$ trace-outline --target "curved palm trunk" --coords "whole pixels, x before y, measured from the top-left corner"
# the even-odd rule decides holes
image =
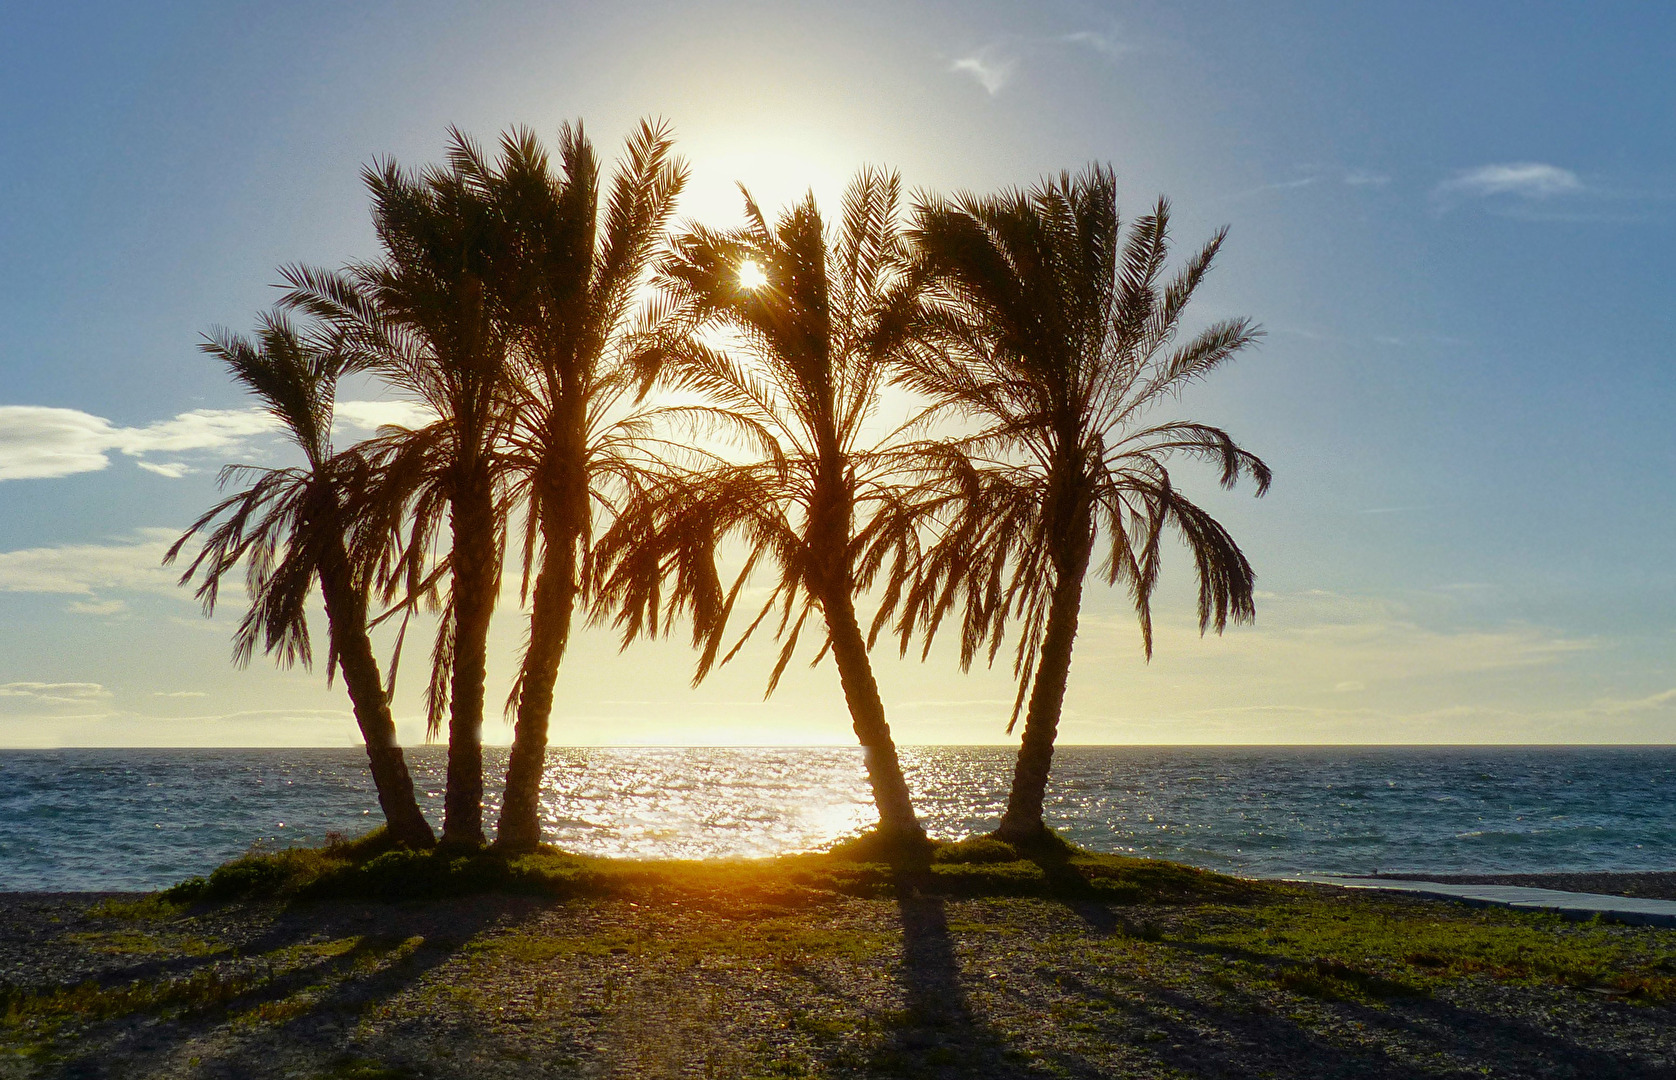
[[[483,725],[487,637],[496,597],[494,509],[489,481],[475,478],[451,506],[453,577],[453,662],[450,685],[450,716],[443,844],[481,846],[484,842],[482,803],[483,782],[481,733]]]
[[[530,619],[530,636],[520,675],[517,716],[495,846],[510,851],[531,851],[540,843],[539,798],[556,677],[568,640],[577,593],[575,540],[560,528],[544,536],[543,562],[536,579]]]
[[[334,647],[343,678],[367,750],[371,772],[389,834],[398,845],[414,848],[430,848],[437,842],[434,834],[417,803],[414,787],[397,734],[368,632],[365,599],[351,584],[346,570],[347,556],[341,541],[335,542],[322,561],[319,578]]]
[[[1043,806],[1079,618],[1082,588],[1093,545],[1092,527],[1085,513],[1077,526],[1068,531],[1074,545],[1060,565],[1050,605],[1007,808],[994,836],[1010,842],[1031,842],[1044,836]]]
[[[880,832],[915,840],[925,837],[915,815],[908,786],[903,775],[851,597],[847,590],[822,599],[822,606],[853,727],[864,750],[867,773],[880,820]]]

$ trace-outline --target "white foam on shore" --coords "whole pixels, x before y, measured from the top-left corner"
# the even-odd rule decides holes
[[[1573,918],[1584,919],[1599,916],[1610,921],[1627,924],[1676,927],[1676,901],[1627,897],[1508,885],[1462,884],[1397,879],[1342,877],[1331,875],[1295,875],[1283,880],[1338,886],[1346,888],[1388,891],[1525,910],[1547,911]]]

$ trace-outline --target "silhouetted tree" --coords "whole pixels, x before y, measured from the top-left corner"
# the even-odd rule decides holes
[[[1163,200],[1121,234],[1114,174],[1096,165],[1075,176],[1065,173],[1026,191],[921,201],[910,234],[939,301],[929,323],[936,346],[902,353],[905,383],[975,420],[978,430],[952,443],[945,459],[946,532],[929,548],[899,617],[904,649],[916,628],[928,644],[948,611],[961,606],[961,662],[967,666],[986,643],[992,662],[1010,617],[1022,621],[1015,661],[1018,688],[1013,724],[1029,693],[1023,736],[1007,809],[996,835],[1027,842],[1043,834],[1042,808],[1077,628],[1084,577],[1103,536],[1107,582],[1127,585],[1138,616],[1146,655],[1153,649],[1150,602],[1159,571],[1161,536],[1170,529],[1185,542],[1197,564],[1200,632],[1252,618],[1254,573],[1227,530],[1174,486],[1166,464],[1179,455],[1217,466],[1224,488],[1249,474],[1261,496],[1271,479],[1268,467],[1219,428],[1193,422],[1144,420],[1151,408],[1229,360],[1261,333],[1245,318],[1215,323],[1177,344],[1180,319],[1226,236],[1221,230],[1173,277],[1166,280],[1168,204]]]
[[[220,332],[204,344],[284,427],[303,455],[303,465],[283,469],[231,466],[222,473],[222,486],[235,481],[249,485],[206,512],[169,550],[164,561],[172,564],[189,541],[207,530],[203,544],[180,579],[182,584],[201,574],[196,594],[213,614],[221,578],[243,563],[250,605],[235,634],[235,661],[246,664],[259,644],[283,665],[312,662],[306,607],[314,583],[318,580],[329,623],[328,679],[340,667],[367,750],[373,779],[391,838],[412,848],[434,846],[435,836],[419,808],[368,633],[369,577],[378,563],[380,538],[358,527],[346,506],[370,477],[367,462],[354,451],[334,455],[331,436],[337,382],[350,369],[344,353],[325,340],[299,334],[284,317],[264,316],[255,340]]]
[[[747,193],[745,227],[730,232],[695,227],[675,240],[659,267],[658,282],[674,306],[669,324],[679,329],[645,359],[669,391],[697,396],[701,402],[671,409],[702,431],[728,436],[754,454],[749,462],[718,460],[643,491],[601,544],[601,608],[616,611],[627,642],[643,631],[657,633],[660,599],[667,618],[684,609],[691,614],[701,655],[695,682],[710,671],[739,591],[754,568],[767,562],[775,570],[772,593],[722,663],[778,611],[776,635],[782,646],[767,687],[772,694],[811,616],[825,621],[824,642],[816,658],[834,656],[884,832],[913,840],[921,837],[854,605],[874,580],[900,509],[903,450],[869,439],[868,428],[893,357],[911,342],[913,290],[897,225],[900,188],[896,175],[864,170],[847,190],[842,222],[830,238],[812,196],[788,210],[771,226]],[[719,546],[729,538],[742,544],[743,571],[725,591],[714,564]]]
[[[412,598],[444,586],[443,616],[434,649],[426,712],[432,733],[448,713],[447,787],[442,842],[482,845],[482,744],[487,634],[499,592],[506,521],[501,453],[509,421],[510,331],[495,299],[502,293],[500,277],[513,271],[518,255],[503,216],[480,179],[484,169],[478,149],[455,130],[446,165],[415,174],[387,160],[364,172],[383,257],[333,273],[298,267],[284,272],[291,287],[283,302],[329,321],[365,366],[433,412],[437,419],[419,428],[386,431],[365,447],[379,471],[376,516],[391,520],[403,509],[410,515],[403,559],[394,578]],[[451,534],[446,556],[433,562],[445,520]]]
[[[530,850],[540,842],[539,797],[556,676],[566,647],[592,541],[595,507],[608,514],[625,485],[656,464],[649,418],[630,407],[640,384],[630,363],[636,289],[643,285],[686,175],[685,165],[673,157],[668,127],[647,122],[630,138],[601,220],[599,165],[580,124],[561,128],[556,175],[542,146],[528,130],[509,132],[492,169],[473,159],[473,179],[484,187],[508,226],[516,264],[496,279],[515,338],[516,379],[511,382],[507,464],[514,479],[511,495],[525,504],[524,586],[535,568],[528,638],[513,696],[516,720],[496,845],[509,850]]]

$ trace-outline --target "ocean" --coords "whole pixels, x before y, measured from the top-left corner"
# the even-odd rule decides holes
[[[1532,872],[1570,870],[1666,870],[1676,868],[1676,748],[1069,747],[1058,750],[1047,812],[1050,823],[1089,848],[1165,858],[1256,877],[1308,872]],[[68,749],[0,752],[0,891],[146,890],[167,886],[250,849],[321,843],[331,833],[357,835],[380,820],[363,753],[357,749]],[[568,849],[605,855],[690,858],[765,855],[816,848],[861,830],[872,817],[859,749],[851,748],[556,748],[550,752],[544,817],[547,839]],[[955,838],[991,829],[1003,806],[1014,753],[1005,747],[904,747],[903,759],[923,820],[935,836]],[[440,821],[444,749],[425,745],[409,752],[424,807]],[[493,826],[506,750],[486,750],[487,821]]]

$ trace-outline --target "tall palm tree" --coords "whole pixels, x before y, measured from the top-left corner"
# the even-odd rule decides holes
[[[654,355],[664,387],[702,400],[680,407],[701,428],[732,435],[756,453],[755,461],[717,461],[655,488],[627,511],[601,545],[601,566],[612,567],[600,589],[600,603],[617,611],[627,639],[657,623],[660,582],[673,576],[667,611],[690,608],[702,653],[695,682],[710,670],[739,590],[753,568],[766,561],[775,565],[774,589],[724,662],[777,609],[781,650],[767,687],[772,693],[812,615],[826,627],[817,661],[831,650],[864,758],[883,833],[912,840],[923,837],[893,742],[854,602],[880,570],[879,546],[898,510],[902,453],[888,443],[870,444],[868,429],[892,358],[912,341],[912,287],[897,226],[901,184],[894,174],[864,170],[847,190],[842,223],[829,237],[812,196],[783,213],[772,226],[746,193],[746,226],[726,233],[696,226],[676,240],[659,266],[658,282],[674,306],[669,322],[681,332]],[[744,542],[744,571],[724,594],[714,566],[718,544],[730,537]]]
[[[443,844],[482,845],[482,731],[488,632],[500,585],[505,533],[504,489],[500,457],[508,416],[510,330],[496,300],[517,259],[502,216],[478,178],[482,155],[457,131],[451,133],[450,165],[412,173],[387,160],[364,172],[383,258],[333,273],[293,266],[284,272],[291,289],[282,302],[328,321],[364,364],[436,414],[436,420],[421,427],[389,432],[368,443],[367,454],[379,468],[379,484],[369,491],[383,520],[396,521],[404,509],[411,515],[404,557],[391,584],[405,583],[409,601],[446,580],[444,613],[436,642],[426,708],[432,733],[448,713],[448,755]],[[431,565],[445,520],[451,534],[445,558]]]
[[[527,130],[508,132],[493,168],[478,158],[474,174],[507,222],[518,264],[500,281],[507,318],[515,328],[517,379],[511,381],[511,418],[507,466],[514,479],[510,494],[527,500],[524,583],[535,568],[528,638],[513,696],[516,720],[496,843],[505,850],[530,850],[540,842],[539,797],[556,676],[568,641],[591,543],[594,507],[610,512],[613,492],[647,468],[654,468],[646,416],[627,406],[639,388],[637,373],[628,363],[635,290],[645,283],[649,265],[687,174],[665,125],[645,122],[629,140],[601,222],[599,165],[580,124],[560,129],[557,176],[541,143]]]
[[[1174,486],[1167,464],[1176,456],[1209,461],[1229,489],[1250,475],[1260,496],[1271,481],[1269,468],[1217,427],[1186,421],[1150,422],[1149,410],[1234,357],[1261,335],[1245,318],[1216,322],[1177,343],[1182,315],[1227,235],[1222,229],[1167,281],[1169,206],[1162,199],[1122,235],[1114,174],[1107,168],[1095,167],[987,198],[923,199],[910,234],[941,304],[929,321],[940,346],[908,353],[902,373],[907,384],[978,421],[976,431],[957,441],[945,472],[951,510],[943,537],[928,550],[898,619],[904,646],[917,626],[928,644],[946,613],[961,605],[963,666],[986,645],[993,661],[1010,617],[1023,621],[1015,659],[1018,688],[1013,724],[1029,693],[1024,732],[1007,809],[996,835],[1025,843],[1044,835],[1042,808],[1077,629],[1084,578],[1102,538],[1107,582],[1127,586],[1139,618],[1145,654],[1152,651],[1151,602],[1165,529],[1180,535],[1197,563],[1200,632],[1253,618],[1254,571],[1226,528]]]
[[[368,753],[373,778],[391,839],[410,847],[432,847],[436,838],[418,806],[368,632],[368,575],[379,554],[366,548],[378,538],[367,536],[345,509],[352,491],[366,481],[368,463],[353,451],[334,455],[331,438],[336,385],[348,369],[345,354],[327,342],[299,334],[283,317],[265,315],[255,340],[221,332],[203,343],[285,428],[304,456],[303,465],[279,470],[236,465],[223,472],[222,482],[249,481],[248,486],[210,509],[166,552],[165,563],[172,563],[191,539],[208,529],[207,537],[181,577],[182,585],[201,573],[197,594],[207,613],[213,613],[221,579],[242,562],[251,603],[235,634],[235,659],[246,664],[258,644],[284,664],[312,662],[306,608],[315,581],[319,583],[330,627],[328,678],[340,667]]]

